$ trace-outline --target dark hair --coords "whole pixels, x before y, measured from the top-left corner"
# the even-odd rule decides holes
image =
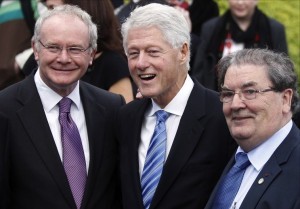
[[[64,3],[69,4],[73,4],[77,5],[91,15],[93,22],[97,25],[98,29],[98,42],[97,40],[98,48],[98,52],[107,50],[114,51],[121,53],[125,55],[122,44],[122,37],[120,31],[120,24],[117,18],[114,13],[114,8],[110,0],[64,0]]]

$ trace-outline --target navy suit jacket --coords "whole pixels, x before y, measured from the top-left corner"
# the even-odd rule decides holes
[[[254,182],[242,203],[240,209],[300,209],[300,132],[294,123],[291,131],[264,166]],[[205,209],[211,209],[217,189],[222,179],[234,164],[234,156],[228,164],[225,169],[220,180],[214,190]],[[263,183],[259,183],[260,178],[264,180]]]
[[[0,145],[1,149],[0,160],[1,171],[0,182],[0,209],[14,208],[19,209],[75,209],[76,207],[61,160],[56,146],[35,84],[33,75],[20,82],[7,88],[0,93],[0,125]],[[119,183],[117,170],[118,166],[117,142],[115,136],[114,125],[116,116],[120,106],[124,104],[124,100],[121,96],[112,94],[92,86],[84,82],[80,81],[80,94],[85,114],[88,136],[90,152],[90,162],[85,192],[81,208],[84,209],[106,208],[113,209],[119,208],[120,196],[118,192]]]
[[[178,128],[174,141],[167,159],[164,166],[162,175],[151,205],[149,209],[200,209],[204,207],[213,188],[236,147],[234,140],[230,136],[222,111],[222,107],[216,92],[206,89],[197,82],[196,82],[189,98]],[[151,104],[151,100],[145,98],[140,100],[136,100],[122,107],[119,120],[118,133],[118,137],[121,147],[121,172],[123,203],[124,209],[144,209],[142,200],[138,160],[138,147],[140,142],[141,128],[144,118],[144,113]]]

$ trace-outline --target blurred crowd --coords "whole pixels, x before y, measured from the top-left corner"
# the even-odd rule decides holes
[[[215,66],[220,58],[230,53],[246,48],[266,48],[281,52],[288,53],[284,26],[276,20],[268,16],[257,7],[259,0],[245,1],[228,0],[228,10],[221,17],[219,11],[218,4],[212,0],[191,1],[181,0],[130,0],[125,2],[121,0],[84,1],[74,0],[34,0],[8,1],[2,0],[0,11],[0,30],[1,34],[0,43],[0,90],[22,79],[33,71],[38,66],[33,57],[31,46],[31,40],[35,21],[41,12],[62,4],[75,4],[88,11],[93,16],[93,20],[99,27],[98,52],[95,57],[96,63],[89,68],[88,72],[82,79],[107,90],[121,94],[125,97],[127,102],[133,100],[137,90],[130,77],[126,63],[126,57],[122,48],[122,42],[119,30],[121,25],[134,8],[153,2],[172,5],[182,12],[190,26],[191,38],[191,57],[189,74],[195,76],[200,83],[207,87],[217,91],[217,78]]]

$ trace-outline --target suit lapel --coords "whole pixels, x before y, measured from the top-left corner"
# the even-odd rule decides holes
[[[130,120],[131,124],[128,125],[134,127],[131,133],[129,130],[127,133],[129,135],[123,138],[130,140],[128,149],[128,153],[130,156],[128,157],[129,161],[128,160],[129,167],[128,169],[132,171],[133,177],[132,176],[133,182],[133,187],[135,191],[135,194],[139,194],[137,198],[141,209],[145,207],[143,205],[141,185],[140,182],[139,167],[138,150],[139,144],[141,140],[141,131],[144,118],[144,116],[146,109],[150,103],[152,101],[149,99],[143,99],[140,101],[142,105],[139,105],[135,113],[136,114],[130,114]]]
[[[42,104],[35,85],[32,74],[32,77],[27,78],[24,82],[22,87],[18,93],[17,98],[19,98],[21,103],[25,106],[17,113],[21,121],[28,133],[29,137],[44,163],[63,195],[72,207],[74,208],[76,207],[69,186],[57,149],[43,109]]]
[[[196,146],[204,129],[204,125],[202,127],[200,118],[204,116],[205,112],[204,102],[203,99],[205,98],[204,91],[195,83],[182,117],[172,146],[168,157],[164,167],[160,182],[158,186],[151,204],[151,208],[155,208],[156,206],[163,197],[169,188],[173,183],[185,165]]]
[[[82,204],[82,209],[87,202],[87,198],[90,197],[94,187],[96,179],[103,177],[99,177],[97,172],[99,169],[96,165],[101,165],[100,161],[102,160],[103,146],[104,141],[105,121],[105,108],[96,103],[95,102],[92,97],[86,89],[83,83],[80,83],[80,93],[83,106],[85,114],[87,130],[89,143],[90,157],[89,169],[85,192]]]
[[[295,147],[299,144],[298,139],[298,131],[294,123],[290,132],[286,138],[282,143],[276,150],[269,160],[267,162],[258,176],[251,187],[244,200],[240,208],[242,209],[255,208],[261,198],[271,184],[275,181],[277,177],[279,177],[282,170],[281,166],[287,162],[290,155]]]
[[[278,164],[278,163],[274,157],[273,158],[272,156],[263,169],[259,174],[255,181],[253,183],[242,204],[240,208],[257,208],[255,207],[262,196],[267,189],[274,180],[280,173],[281,172],[281,168]]]

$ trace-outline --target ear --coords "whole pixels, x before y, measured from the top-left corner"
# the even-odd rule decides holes
[[[38,50],[37,48],[39,47],[37,47],[35,42],[33,40],[31,43],[34,55],[36,61],[40,60],[39,59]]]
[[[282,98],[283,106],[283,112],[286,113],[290,112],[291,111],[291,107],[293,94],[293,90],[291,89],[285,89],[283,92]]]
[[[89,65],[92,65],[94,58],[95,60],[96,50],[93,50],[91,54],[90,61],[89,60]]]
[[[187,43],[184,43],[181,48],[180,53],[180,63],[183,64],[187,62],[189,55],[190,51],[189,53],[189,47]]]

